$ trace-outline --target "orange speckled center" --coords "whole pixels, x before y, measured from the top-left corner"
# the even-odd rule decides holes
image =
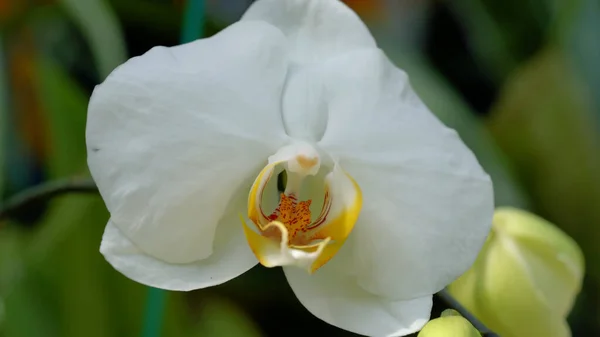
[[[281,192],[279,205],[273,213],[268,217],[270,221],[278,221],[282,223],[288,231],[289,239],[288,237],[290,243],[299,244],[305,244],[306,238],[304,238],[302,234],[306,233],[311,222],[311,215],[310,206],[313,200],[302,201],[298,202],[294,194],[288,196]]]

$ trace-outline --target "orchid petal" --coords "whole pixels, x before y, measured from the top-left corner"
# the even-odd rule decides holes
[[[406,300],[396,300],[371,294],[359,285],[356,278],[351,274],[346,273],[348,267],[342,265],[337,257],[312,275],[309,275],[300,269],[291,267],[284,267],[285,274],[291,287],[301,303],[314,315],[324,321],[339,328],[363,335],[377,337],[390,336],[404,336],[418,331],[429,319],[432,306],[432,295]]]
[[[171,48],[156,47],[142,56],[133,58],[115,70],[93,93],[88,110],[87,139],[89,167],[110,212],[112,222],[130,242],[146,255],[166,263],[186,264],[206,259],[218,250],[213,243],[217,226],[234,194],[241,186],[250,182],[263,165],[267,157],[287,141],[280,114],[280,99],[286,75],[287,61],[284,36],[269,24],[257,22],[242,22],[234,24],[213,37]]]
[[[419,99],[410,86],[406,74],[397,68],[379,50],[363,50],[338,57],[315,79],[328,93],[328,112],[327,129],[318,145],[336,157],[363,190],[363,210],[350,238],[354,242],[352,255],[359,283],[369,292],[397,299],[408,299],[432,294],[440,290],[468,269],[475,259],[491,226],[493,211],[492,184],[472,153],[461,141],[456,132],[444,126]]]
[[[236,277],[250,269],[258,263],[257,259],[247,245],[245,236],[239,225],[235,210],[244,207],[246,199],[244,194],[240,193],[229,205],[225,216],[219,221],[214,241],[214,250],[210,257],[202,260],[184,264],[173,264],[165,262],[145,253],[140,249],[110,220],[107,226],[102,241],[100,251],[111,265],[126,276],[135,281],[152,287],[176,291],[186,291],[214,286],[223,283]]]
[[[254,3],[242,17],[242,21],[249,20],[255,20],[264,21],[280,29],[289,41],[290,55],[292,62],[299,64],[309,63],[319,61],[357,49],[375,47],[375,41],[365,25],[353,11],[340,1],[336,0],[259,0]]]

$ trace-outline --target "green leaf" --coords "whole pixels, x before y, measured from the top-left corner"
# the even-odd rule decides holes
[[[491,74],[496,81],[502,80],[506,73],[516,66],[517,60],[507,40],[507,30],[503,28],[482,0],[448,1],[448,5],[453,9],[456,16],[465,27],[465,32],[473,50],[477,57],[477,61]],[[512,6],[504,4],[507,9]]]
[[[27,240],[21,239],[20,252],[13,250],[12,257],[23,256],[24,262],[12,267],[0,260],[0,271],[8,271],[1,280],[9,279],[1,289],[9,294],[6,304],[7,319],[16,316],[29,317],[28,321],[12,319],[7,337],[29,336],[66,337],[88,336],[95,337],[132,336],[139,334],[144,300],[145,287],[128,279],[112,268],[99,252],[99,244],[108,214],[100,198],[95,196],[81,196],[73,195],[56,200],[44,221],[39,224],[38,230],[32,235],[27,233]],[[43,333],[31,332],[38,325]],[[38,311],[42,323],[36,323]],[[52,327],[46,328],[48,319],[52,322]],[[23,313],[32,311],[28,316]]]
[[[48,290],[48,280],[36,270],[28,268],[25,256],[25,247],[27,247],[28,235],[17,227],[3,226],[0,230],[0,335],[8,337],[44,336],[53,337],[59,337],[55,306],[56,300]]]
[[[259,337],[262,335],[257,329],[250,319],[243,314],[236,306],[222,299],[210,298],[207,299],[199,318],[199,322],[191,332],[187,335],[191,337]]]
[[[491,114],[490,129],[504,150],[513,160],[519,178],[533,196],[540,214],[563,229],[579,243],[588,262],[588,271],[600,282],[600,247],[597,243],[600,239],[600,232],[592,225],[600,222],[600,139],[593,114],[592,99],[561,50],[548,48],[522,67],[506,84]]]
[[[85,131],[88,97],[83,91],[68,75],[65,71],[47,59],[41,59],[37,61],[38,91],[49,124],[50,144],[50,157],[48,161],[50,177],[55,178],[74,175],[81,172],[85,169],[86,157]]]
[[[600,54],[600,41],[596,32],[600,31],[600,3],[596,0],[578,0],[573,2],[561,1],[556,1],[563,6],[557,6],[557,15],[560,14],[557,26],[561,27],[562,39],[562,44],[569,53],[569,57],[575,64],[582,79],[586,81],[595,101],[596,121],[600,126],[600,65],[597,58]],[[569,10],[564,10],[565,6]]]
[[[51,248],[44,251],[34,249],[35,254],[48,278],[53,281],[51,289],[62,299],[54,305],[60,315],[61,337],[76,337],[81,336],[98,337],[127,336],[138,335],[140,322],[131,319],[140,316],[136,313],[142,310],[143,302],[143,286],[133,283],[118,273],[107,263],[99,252],[99,246],[104,226],[108,218],[108,213],[99,197],[70,196],[58,205],[49,219],[44,225],[49,228],[65,228],[60,222],[67,222],[71,225],[58,236],[54,236],[54,245],[43,244],[40,240],[52,237],[47,231],[38,236],[37,244]],[[60,272],[56,271],[60,265]]]
[[[3,327],[3,336],[10,337],[28,337],[32,336],[59,337],[58,328],[56,321],[56,315],[55,304],[58,298],[53,298],[47,290],[47,281],[33,273],[30,273],[22,278],[19,282],[4,299],[5,311],[5,319]]]
[[[72,16],[75,21],[79,26],[83,34],[87,39],[95,59],[99,74],[102,80],[116,67],[125,61],[127,56],[124,39],[117,19],[110,5],[105,0],[61,0],[62,4]]]
[[[4,190],[4,181],[6,173],[5,171],[6,163],[6,143],[8,135],[7,126],[8,128],[8,123],[9,101],[8,74],[6,70],[8,69],[4,46],[4,40],[2,35],[0,35],[0,196]]]

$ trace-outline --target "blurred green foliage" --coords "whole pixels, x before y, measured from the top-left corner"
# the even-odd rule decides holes
[[[8,114],[9,108],[8,98],[9,94],[8,85],[8,76],[6,72],[7,70],[5,66],[6,62],[6,55],[3,36],[0,34],[0,149],[4,149],[7,145]],[[2,150],[0,157],[0,191],[4,191],[4,181],[6,177],[5,166],[6,168],[6,157]]]
[[[525,2],[487,0],[404,2],[400,11],[387,0],[371,0],[377,11],[363,3],[356,8],[370,26],[377,26],[377,37],[390,57],[410,74],[414,87],[439,118],[458,131],[494,180],[497,204],[527,208],[542,215],[573,236],[582,247],[590,274],[571,321],[574,335],[600,335],[600,247],[596,244],[600,238],[600,148],[598,129],[600,125],[600,23],[600,4],[594,0],[537,0]],[[41,181],[73,176],[87,176],[84,135],[87,101],[93,87],[128,57],[141,54],[154,45],[177,45],[185,1],[155,0],[0,0],[0,191],[0,195],[12,194]],[[29,336],[135,336],[141,334],[146,288],[125,278],[106,263],[97,249],[109,214],[98,196],[67,196],[34,210],[40,219],[27,227],[14,219],[0,223],[0,336],[12,337]],[[330,336],[350,336],[311,317],[294,298],[280,272],[260,268],[227,285],[188,294],[170,292],[162,336],[299,336],[318,331]],[[207,1],[207,36],[219,30],[247,6],[247,1]],[[381,27],[378,20],[397,21],[414,13],[429,20],[409,27],[406,34],[397,34],[398,25]],[[442,31],[442,45],[431,42],[431,31]],[[475,88],[489,86],[493,95],[483,97]],[[486,109],[472,103],[484,99]],[[40,176],[22,172],[42,172]]]
[[[101,77],[105,77],[117,66],[126,60],[125,42],[122,35],[120,26],[111,7],[104,0],[90,0],[86,1],[68,0],[61,0],[61,2],[78,26],[88,42],[90,48],[95,59],[96,67]]]
[[[593,102],[586,89],[573,74],[573,70],[561,51],[554,48],[548,48],[537,55],[519,69],[508,82],[492,112],[489,125],[497,141],[512,158],[521,182],[533,197],[538,208],[562,225],[570,235],[574,237],[585,250],[589,259],[600,261],[600,248],[597,244],[600,234],[590,225],[600,223],[600,214],[596,208],[600,203],[600,181],[597,177],[600,172],[600,140],[593,113]],[[591,265],[588,272],[600,282],[600,269],[598,265]]]

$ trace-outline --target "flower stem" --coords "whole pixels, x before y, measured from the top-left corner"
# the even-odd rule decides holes
[[[149,287],[147,296],[145,313],[144,316],[144,324],[142,332],[142,337],[159,337],[161,334],[163,318],[165,309],[165,305],[167,296],[167,292],[163,290]]]
[[[466,319],[481,333],[482,337],[499,337],[499,335],[495,333],[488,328],[471,313],[463,306],[445,289],[441,290],[443,291],[438,292],[435,296],[449,308],[455,310],[459,313]]]
[[[99,192],[93,180],[85,178],[68,178],[66,179],[58,180],[31,187],[13,196],[4,203],[0,203],[0,221],[13,216],[25,210],[32,205],[41,202],[46,201],[64,194],[79,193],[86,194],[90,193],[95,195]]]
[[[195,40],[199,38],[203,35],[204,21],[205,12],[204,7],[204,0],[188,0],[186,6],[180,39],[181,43],[187,43]]]

